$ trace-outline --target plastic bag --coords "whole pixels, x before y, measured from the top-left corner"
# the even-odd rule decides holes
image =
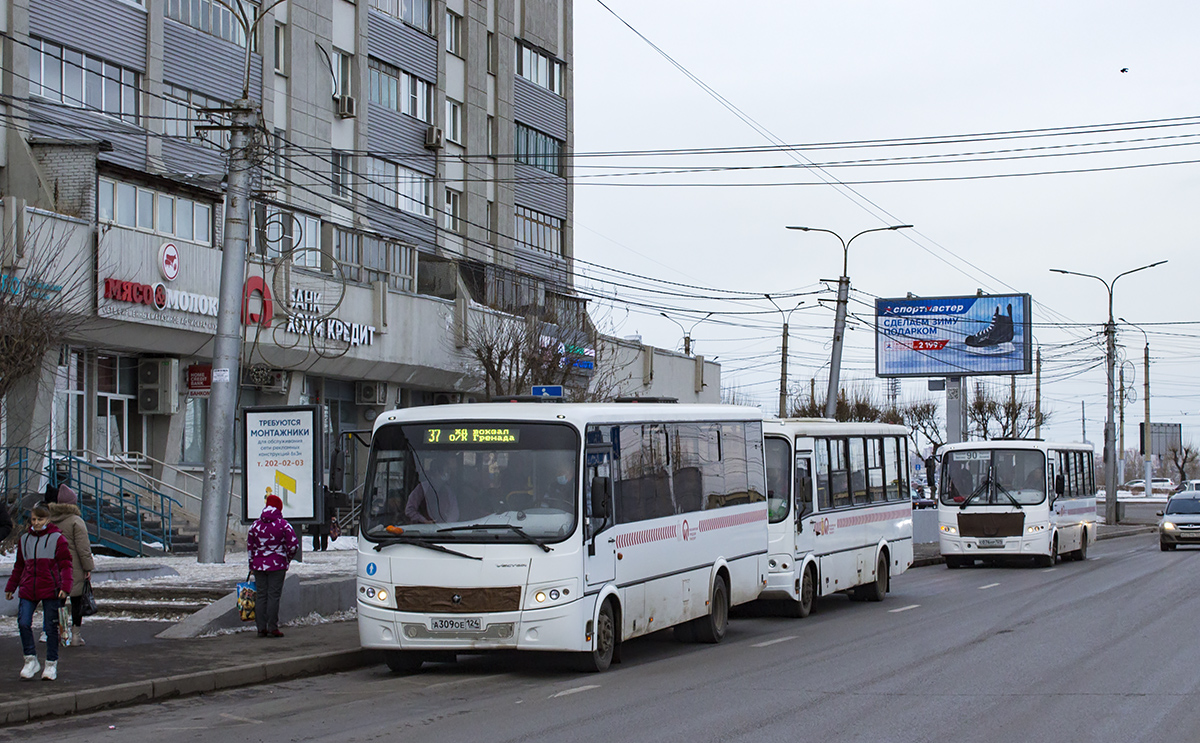
[[[69,646],[72,644],[72,624],[71,607],[68,599],[58,608],[59,641],[60,645]]]
[[[256,618],[256,583],[250,579],[249,573],[246,581],[237,583],[236,585],[237,607],[241,621],[254,621]]]
[[[341,535],[340,526],[336,517],[331,517],[330,528],[330,532],[329,536],[331,541],[336,541],[339,537]]]
[[[84,588],[81,597],[81,616],[92,616],[98,612],[98,605],[94,595],[91,583],[90,578],[85,580]]]

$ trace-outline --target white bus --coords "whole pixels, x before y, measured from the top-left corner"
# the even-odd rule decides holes
[[[769,513],[768,583],[762,598],[785,599],[791,615],[805,617],[811,612],[816,597],[848,591],[852,599],[881,601],[889,588],[891,578],[906,571],[913,563],[912,508],[908,476],[907,429],[901,426],[869,423],[841,423],[826,419],[767,420],[764,425]]]
[[[361,523],[357,580],[360,645],[386,651],[387,664],[396,672],[416,670],[425,660],[454,653],[499,649],[575,651],[586,670],[605,670],[627,639],[675,626],[678,639],[718,643],[725,634],[730,606],[758,599],[766,578],[767,511],[761,412],[749,407],[655,403],[562,404],[517,402],[423,407],[386,412],[377,419],[372,438]]]
[[[952,444],[942,447],[938,513],[940,550],[949,569],[971,565],[977,560],[993,561],[1004,558],[1032,558],[1037,565],[1052,566],[1057,558],[1085,560],[1089,546],[1096,538],[1096,492],[1092,445],[1088,444],[1050,443],[1035,439],[1009,439]]]

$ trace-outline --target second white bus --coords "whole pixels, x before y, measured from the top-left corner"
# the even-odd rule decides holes
[[[816,597],[847,591],[853,599],[881,601],[889,589],[891,578],[905,572],[913,563],[912,508],[908,477],[907,430],[903,426],[871,423],[841,423],[826,419],[767,420],[764,427],[768,488],[770,548],[768,562],[768,583],[762,598],[787,600],[790,613],[803,618],[812,611]]]
[[[1093,448],[1090,444],[1051,443],[1036,438],[969,442],[942,446],[938,512],[940,550],[949,569],[972,565],[976,560],[993,561],[1003,558],[1031,558],[1036,565],[1052,566],[1057,558],[1083,560],[1096,537],[1097,527]]]

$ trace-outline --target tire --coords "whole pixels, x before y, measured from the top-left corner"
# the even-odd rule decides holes
[[[697,640],[704,643],[713,644],[719,643],[725,636],[728,625],[730,603],[728,587],[723,577],[718,576],[713,588],[709,614],[694,621],[695,635]]]
[[[612,662],[616,645],[616,633],[615,618],[611,602],[606,601],[600,609],[595,628],[595,640],[593,649],[580,654],[580,670],[591,673],[601,672],[607,670]]]
[[[414,673],[420,669],[425,660],[424,656],[413,651],[395,650],[389,650],[385,652],[385,661],[388,667],[393,673],[402,674]]]
[[[1038,567],[1053,567],[1056,561],[1058,544],[1056,535],[1052,540],[1050,553],[1047,555],[1039,555],[1034,559]]]
[[[1164,542],[1160,542],[1160,550],[1164,552],[1169,551],[1171,546]]]
[[[1081,532],[1081,544],[1078,550],[1075,551],[1074,556],[1077,561],[1084,561],[1087,559],[1088,545],[1088,533],[1085,527]]]
[[[945,556],[945,563],[948,569],[961,569],[965,564],[962,558],[954,556]]]
[[[890,578],[889,564],[886,554],[881,553],[877,559],[876,579],[871,583],[858,588],[864,600],[878,602],[883,600],[889,588]]]
[[[814,606],[815,598],[815,579],[813,575],[814,570],[810,567],[805,569],[801,582],[798,599],[786,602],[785,615],[792,618],[804,618],[810,615]]]

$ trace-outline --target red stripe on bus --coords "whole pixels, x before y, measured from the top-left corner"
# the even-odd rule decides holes
[[[910,510],[903,508],[871,513],[858,514],[837,519],[836,524],[837,528],[845,528],[847,527],[892,520],[905,517],[911,514]]]

